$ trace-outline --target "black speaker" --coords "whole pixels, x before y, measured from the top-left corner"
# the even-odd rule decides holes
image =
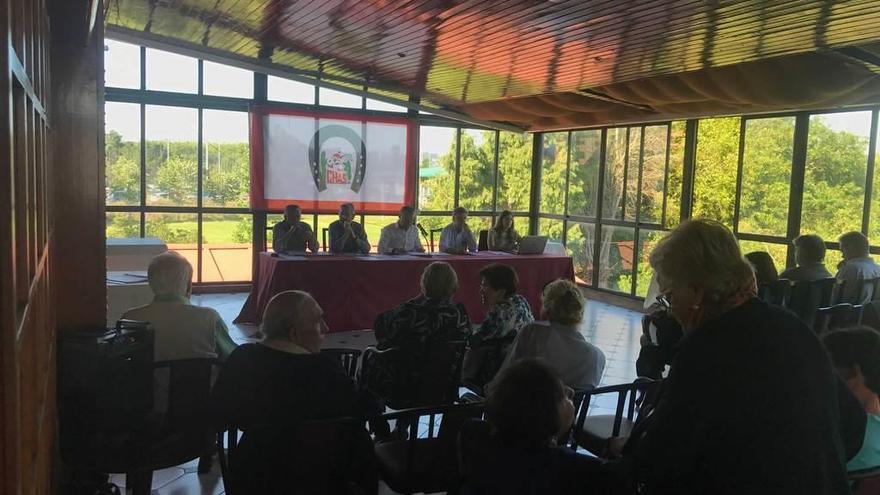
[[[65,332],[59,335],[58,358],[58,389],[61,449],[64,460],[74,465],[92,465],[99,459],[113,456],[114,446],[124,450],[124,445],[131,445],[131,435],[143,430],[151,415],[152,403],[153,332],[146,322],[120,320],[114,329],[95,332]]]

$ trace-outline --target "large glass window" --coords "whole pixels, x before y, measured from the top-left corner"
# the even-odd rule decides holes
[[[178,252],[188,260],[193,268],[193,282],[199,281],[198,248],[198,215],[194,213],[146,213],[145,218],[145,229],[146,237],[152,237],[159,238],[168,245],[168,249]]]
[[[760,234],[783,237],[787,236],[787,226],[795,120],[793,116],[780,118],[752,119],[746,120],[742,164],[742,175],[738,232]]]
[[[543,135],[541,190],[540,213],[564,214],[565,209],[565,185],[568,157],[568,132],[559,132],[557,133],[548,133]]]
[[[561,220],[549,218],[541,218],[539,221],[539,235],[547,236],[549,241],[558,242],[563,242],[563,221]]]
[[[465,129],[461,131],[460,142],[459,205],[464,207],[471,211],[492,211],[495,173],[495,131],[487,131],[471,129]]]
[[[146,86],[148,90],[188,93],[196,93],[198,89],[198,60],[190,57],[158,50],[146,48]]]
[[[693,217],[712,219],[732,227],[735,203],[737,167],[738,160],[740,117],[729,118],[707,119],[699,120],[697,143],[693,206]]]
[[[626,181],[624,203],[624,219],[630,221],[635,221],[638,208],[639,184],[639,178],[641,163],[641,147],[642,129],[635,127],[629,129],[628,144],[628,149],[626,155]]]
[[[324,87],[319,87],[319,104],[323,106],[328,106],[359,109],[362,108],[362,97]]]
[[[531,188],[532,135],[507,132],[499,132],[499,139],[497,208],[497,210],[528,211]]]
[[[192,108],[147,105],[145,118],[146,144],[146,170],[147,204],[159,206],[195,206],[198,183],[198,161],[197,150],[198,128],[198,109]]]
[[[283,102],[295,103],[311,105],[315,105],[315,87],[312,85],[292,80],[272,76],[268,76],[267,96],[269,100]]]
[[[201,282],[216,282],[247,281],[251,279],[252,235],[252,222],[250,214],[203,214],[202,219],[201,260]]]
[[[138,205],[140,201],[141,180],[140,131],[140,104],[109,102],[105,106],[105,161],[106,201],[108,205]]]
[[[599,172],[601,131],[593,130],[589,131],[577,131],[571,133],[571,159],[569,171],[568,214],[595,218],[599,186]]]
[[[104,57],[105,63],[105,86],[110,87],[137,89],[140,88],[140,47],[126,43],[108,39],[104,41],[105,51]]]
[[[587,285],[592,284],[593,278],[593,267],[594,259],[593,255],[595,248],[595,225],[586,223],[579,223],[569,222],[566,235],[566,248],[568,253],[572,258],[575,273],[575,277],[578,283]]]
[[[644,137],[642,155],[642,164],[639,206],[639,221],[645,223],[660,224],[662,221],[665,189],[667,153],[668,125],[650,126],[644,128]]]
[[[248,133],[248,113],[214,110],[203,110],[203,205],[208,206],[237,207],[245,208],[249,206],[250,164]]]
[[[434,211],[445,211],[454,209],[454,196],[456,159],[457,155],[456,142],[456,128],[421,126],[419,134],[420,138],[419,187],[419,209]]]
[[[669,149],[669,160],[667,177],[665,189],[666,191],[666,203],[665,228],[673,228],[678,225],[680,221],[684,156],[685,140],[685,131],[686,123],[682,121],[671,122],[670,128]]]
[[[635,232],[633,228],[623,227],[604,226],[601,228],[600,261],[598,287],[628,293],[632,293],[635,240]]]
[[[204,94],[211,95],[244,98],[250,99],[253,98],[253,83],[254,79],[253,72],[246,70],[219,64],[204,60],[203,65],[204,86],[203,90]]]
[[[805,172],[801,230],[813,232],[830,241],[835,241],[842,234],[849,231],[861,231],[867,166],[871,118],[871,111],[812,115],[810,119]],[[880,215],[880,211],[874,211],[874,215]]]
[[[622,215],[622,210],[626,168],[628,151],[628,128],[613,128],[607,130],[605,161],[605,171],[603,183],[603,194],[602,217],[606,219],[620,219]]]

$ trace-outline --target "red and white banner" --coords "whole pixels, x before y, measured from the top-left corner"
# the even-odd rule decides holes
[[[341,203],[353,203],[357,211],[373,214],[397,214],[400,207],[413,202],[415,154],[413,120],[400,117],[386,117],[293,110],[260,106],[250,108],[251,188],[251,207],[255,210],[279,210],[290,204],[298,204],[307,212],[336,213]]]

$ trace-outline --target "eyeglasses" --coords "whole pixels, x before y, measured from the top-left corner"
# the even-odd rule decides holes
[[[667,310],[671,309],[671,303],[668,296],[665,294],[661,294],[656,297],[656,299],[657,303],[663,308]]]

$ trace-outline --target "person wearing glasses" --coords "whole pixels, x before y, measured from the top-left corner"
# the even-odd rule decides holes
[[[710,493],[795,494],[850,493],[845,470],[838,398],[838,384],[828,356],[815,335],[793,314],[757,299],[754,272],[743,256],[732,232],[720,223],[707,220],[694,220],[683,223],[656,244],[648,260],[657,274],[661,302],[682,327],[684,333],[655,410],[622,450],[647,492],[687,494]]]
[[[579,329],[582,320],[586,302],[577,285],[568,280],[561,279],[549,283],[542,292],[542,314],[550,323],[534,322],[520,331],[499,373],[519,360],[527,358],[541,358],[551,365],[565,384],[574,389],[584,390],[598,387],[606,362],[605,355],[599,348],[587,341]],[[492,390],[494,382],[489,384],[488,389]]]

